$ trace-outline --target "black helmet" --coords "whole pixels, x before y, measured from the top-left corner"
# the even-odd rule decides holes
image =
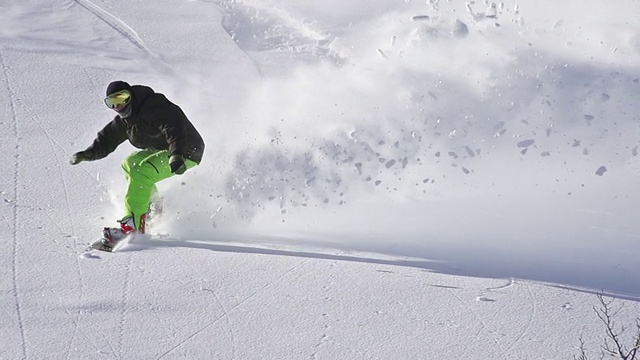
[[[114,81],[109,84],[107,88],[105,102],[107,106],[115,111],[123,118],[130,116],[132,112],[133,94],[132,87],[127,82],[121,81]]]

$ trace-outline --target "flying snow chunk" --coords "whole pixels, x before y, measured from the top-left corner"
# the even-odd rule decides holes
[[[430,20],[430,17],[427,15],[416,15],[412,17],[413,22],[414,21],[423,21]]]
[[[607,170],[606,166],[600,166],[596,172],[596,175],[601,176],[605,175],[604,174]]]
[[[468,26],[460,20],[456,20],[452,32],[453,37],[462,38],[468,35],[469,31]]]
[[[386,168],[388,169],[394,166],[396,162],[396,160],[392,160],[394,159],[387,161],[385,165]]]
[[[527,139],[529,140],[524,140],[517,143],[517,147],[520,148],[526,148],[534,144],[535,141],[532,139]]]
[[[497,5],[494,3],[492,3],[485,11],[485,16],[488,18],[497,18]]]

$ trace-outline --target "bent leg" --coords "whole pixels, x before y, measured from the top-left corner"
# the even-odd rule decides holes
[[[171,171],[169,165],[169,153],[165,150],[160,151],[142,150],[132,154],[123,161],[122,166],[128,181],[128,185],[124,200],[126,215],[122,218],[133,217],[137,229],[140,224],[140,217],[147,213],[152,196],[156,191],[156,183],[174,175]],[[194,161],[186,160],[187,168],[191,168],[197,165]]]

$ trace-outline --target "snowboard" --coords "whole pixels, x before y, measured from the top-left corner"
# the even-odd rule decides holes
[[[104,245],[102,237],[98,239],[93,242],[86,248],[85,253],[90,252],[95,250],[105,252],[115,252],[131,244],[133,244],[140,240],[144,241],[149,235],[142,233],[132,233],[118,241],[112,246]]]
[[[158,221],[161,217],[163,213],[163,206],[164,198],[156,195],[151,201],[147,215],[145,228],[148,233],[150,226],[150,222],[152,225],[154,221]],[[135,234],[132,234],[117,242],[113,247],[105,245],[102,237],[96,240],[89,245],[86,251],[88,252],[94,250],[106,252],[113,252],[119,245],[124,243],[128,243]]]
[[[89,245],[88,251],[93,250],[95,250],[107,252],[112,252],[113,248],[114,247],[107,246],[103,244],[103,240],[104,239],[100,238]]]

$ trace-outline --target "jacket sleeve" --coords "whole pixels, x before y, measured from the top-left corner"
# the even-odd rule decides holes
[[[172,155],[179,155],[186,156],[187,144],[186,116],[177,105],[173,105],[171,111],[168,111],[156,118],[163,119],[156,124],[165,137],[167,142],[169,154]]]
[[[102,159],[111,153],[123,142],[128,139],[126,131],[126,126],[123,121],[119,116],[117,116],[98,133],[96,138],[91,145],[86,150],[91,154],[92,160]]]

